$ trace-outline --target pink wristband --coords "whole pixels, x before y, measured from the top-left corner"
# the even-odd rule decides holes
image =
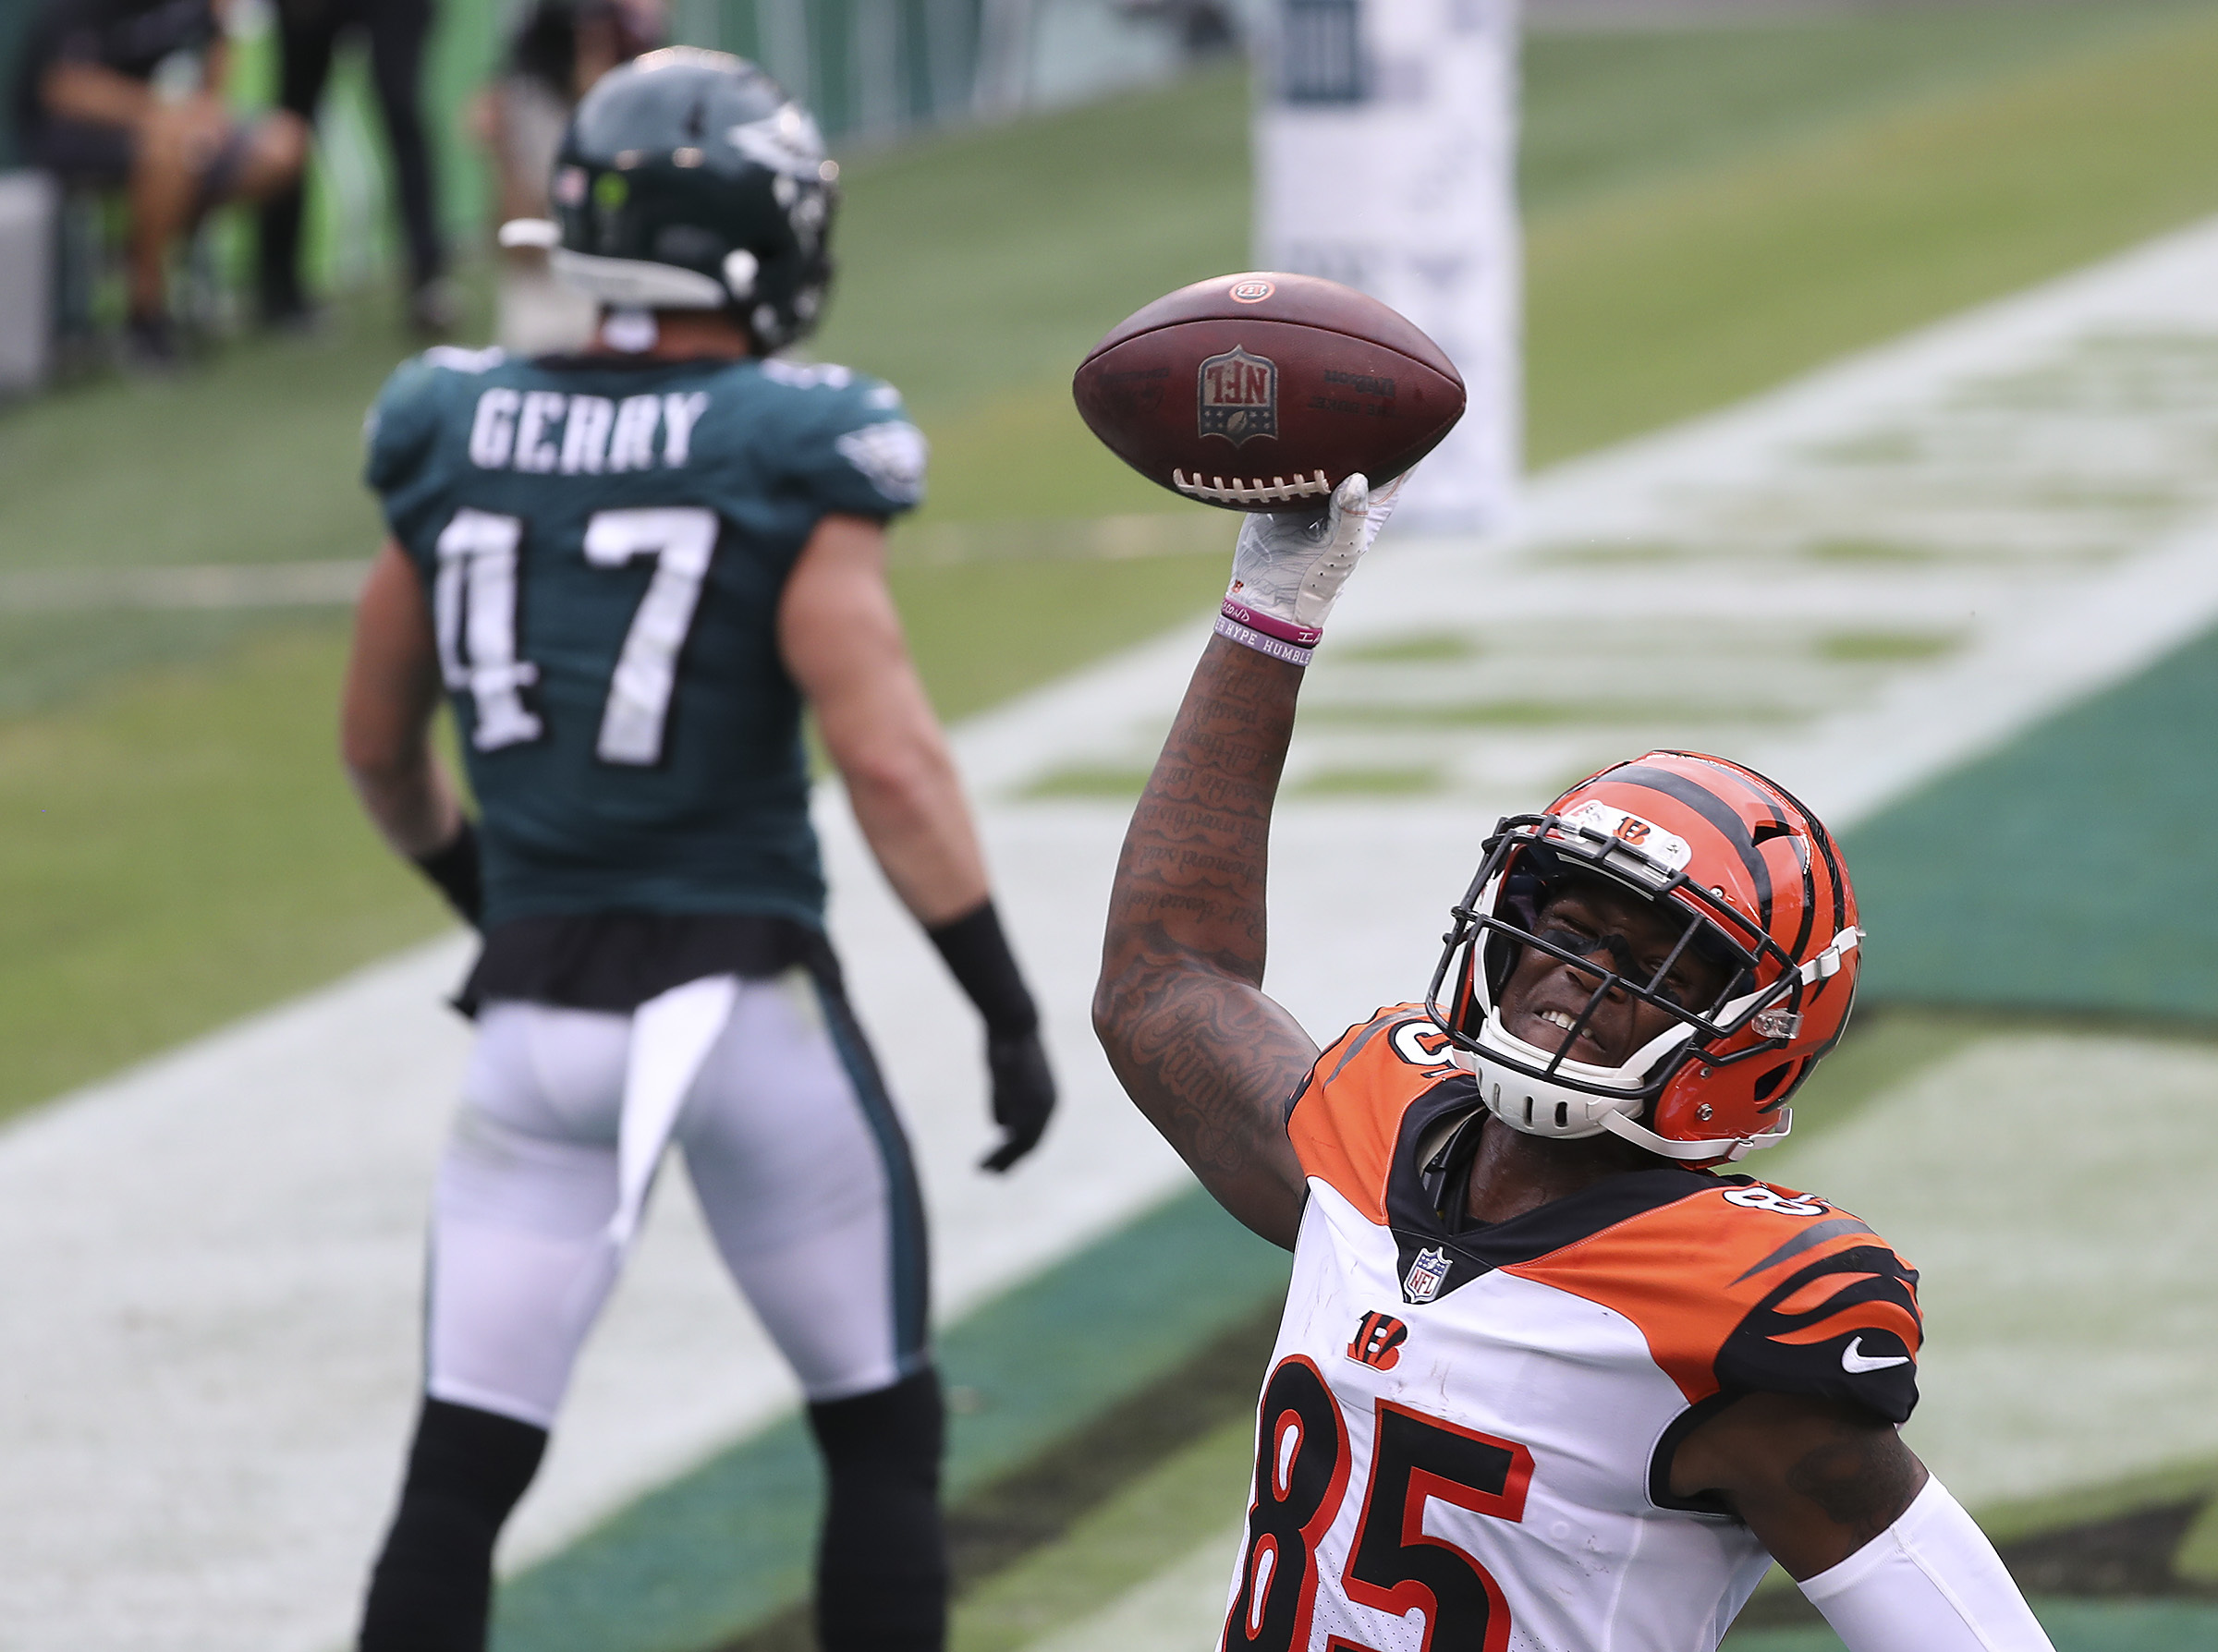
[[[1322,628],[1298,625],[1255,611],[1228,593],[1220,610],[1223,616],[1249,628],[1306,649],[1313,648],[1322,638]]]
[[[1221,613],[1213,628],[1216,635],[1289,664],[1303,668],[1310,664],[1314,650],[1255,629]]]

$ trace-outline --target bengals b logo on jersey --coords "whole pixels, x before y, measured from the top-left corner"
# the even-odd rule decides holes
[[[1349,1358],[1381,1370],[1391,1370],[1398,1362],[1400,1346],[1408,1339],[1408,1328],[1403,1321],[1374,1310],[1365,1315],[1346,1350]]]

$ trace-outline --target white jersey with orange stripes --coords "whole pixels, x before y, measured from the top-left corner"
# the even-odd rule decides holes
[[[1494,1225],[1438,1214],[1422,1180],[1427,1158],[1478,1101],[1469,1078],[1447,1065],[1421,1006],[1387,1009],[1326,1050],[1295,1101],[1287,1125],[1310,1187],[1286,1313],[1261,1400],[1250,1512],[1220,1646],[1229,1652],[1709,1652],[1770,1563],[1753,1535],[1725,1512],[1671,1498],[1669,1455],[1688,1429],[1721,1404],[1752,1391],[1844,1398],[1898,1424],[1916,1403],[1917,1276],[1866,1224],[1818,1196],[1658,1162]]]

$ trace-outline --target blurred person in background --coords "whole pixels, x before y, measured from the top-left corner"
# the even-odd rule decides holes
[[[362,594],[342,715],[345,761],[370,816],[484,934],[464,997],[479,1023],[461,1109],[437,1177],[427,1288],[425,1393],[398,1507],[367,1592],[360,1652],[477,1652],[485,1643],[494,1543],[537,1470],[579,1348],[618,1273],[665,1142],[676,1140],[723,1258],[799,1379],[829,1484],[817,1561],[817,1628],[825,1652],[935,1652],[944,1643],[948,1571],[938,1501],[944,1409],[930,1347],[923,1213],[908,1148],[827,942],[801,717],[806,703],[877,863],[981,1013],[998,1143],[981,1168],[1005,1172],[1042,1139],[1055,1097],[1032,1001],[996,917],[973,826],[944,739],[908,658],[884,571],[884,524],[922,498],[925,446],[892,386],[834,366],[796,366],[772,354],[811,329],[828,285],[834,167],[809,115],[749,63],[681,47],[612,71],[580,103],[564,139],[552,191],[559,222],[530,226],[555,268],[609,309],[593,348],[535,359],[441,347],[397,370],[372,414],[368,470],[391,531]],[[481,815],[474,826],[427,741],[444,685]]]
[[[305,160],[309,128],[298,116],[280,110],[246,122],[234,117],[224,99],[230,51],[223,29],[230,0],[44,0],[25,42],[13,103],[22,154],[30,164],[53,173],[67,187],[124,190],[129,202],[128,350],[140,365],[166,366],[177,357],[166,290],[169,255],[213,207],[238,200],[264,200],[295,185]]]
[[[1225,0],[1119,0],[1119,10],[1128,18],[1167,24],[1176,33],[1182,49],[1189,59],[1203,61],[1229,55],[1240,48],[1240,35],[1236,18]]]
[[[501,222],[544,219],[551,211],[547,189],[563,131],[577,103],[608,70],[664,43],[667,30],[663,0],[533,0],[512,35],[500,75],[481,95],[472,110],[471,125],[494,165]],[[599,313],[592,298],[553,276],[544,248],[511,245],[499,252],[495,341],[516,354],[537,354],[582,346],[591,337]]]
[[[446,258],[439,232],[434,167],[420,105],[424,48],[434,23],[433,0],[274,0],[280,52],[279,104],[312,125],[340,38],[352,30],[366,36],[372,80],[386,132],[396,196],[408,261],[407,313],[411,325],[426,337],[445,337],[459,321],[459,296],[446,274]],[[264,324],[282,329],[302,327],[314,318],[299,272],[304,196],[298,185],[272,198],[261,214],[260,306]]]

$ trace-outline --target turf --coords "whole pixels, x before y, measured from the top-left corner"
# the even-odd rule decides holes
[[[2067,89],[2106,56],[2117,65],[2091,97],[2100,104],[2141,73],[2138,55],[2213,22],[2209,5],[2173,1],[1837,15],[1765,26],[1536,37],[1526,50],[1520,190],[1529,230],[1529,451],[1544,463],[1743,394],[1796,369],[2050,273],[2218,203],[2218,188],[2189,146],[2143,172],[2134,149],[2152,133],[2123,131]],[[1180,91],[1106,103],[1055,122],[1014,163],[988,164],[1003,136],[968,133],[855,168],[842,237],[849,271],[823,346],[908,385],[935,444],[935,515],[967,521],[1181,508],[1108,457],[1076,419],[1066,390],[1069,368],[1112,322],[1170,286],[1248,264],[1249,102],[1240,76],[1225,72]],[[2086,138],[2128,174],[2103,205],[2072,199],[2070,181],[2027,191],[2018,174],[2047,180],[2052,144],[2089,168]],[[2218,128],[2218,114],[2192,95],[2193,69],[2176,68],[2159,103],[2195,132]],[[2000,87],[2060,75],[2065,96],[1990,109]],[[1906,223],[1892,195],[1944,162],[1921,188],[1933,208]],[[2063,252],[2050,241],[2078,231],[2086,249]],[[1738,245],[1710,241],[1709,214]],[[1841,267],[1839,249],[1879,242]]]
[[[335,760],[334,707],[341,653],[338,628],[327,623],[261,637],[217,659],[140,675],[103,689],[57,714],[0,723],[0,1111],[20,1108],[430,933],[444,921],[435,896],[393,871],[351,807]]]
[[[2202,0],[2122,0],[2114,4],[1931,5],[1909,8],[1841,6],[1752,14],[1737,22],[1663,18],[1653,26],[1531,34],[1523,45],[1519,188],[1527,211],[1545,213],[1717,164],[1731,164],[1871,119],[1874,115],[1951,100],[2014,71],[2202,9]]]
[[[946,1478],[957,1535],[981,1493],[1098,1414],[1177,1367],[1194,1349],[1284,1294],[1286,1254],[1242,1232],[1200,1192],[1191,1192],[989,1304],[942,1333],[937,1353],[944,1379],[966,1398],[950,1420]],[[817,1500],[817,1471],[803,1423],[793,1417],[741,1442],[616,1515],[588,1537],[503,1586],[495,1616],[494,1652],[701,1652],[786,1604],[805,1587],[811,1522],[796,1516]],[[1196,1532],[1189,1524],[1166,1535],[1122,1573],[1137,1573]],[[1237,1512],[1220,1505],[1206,1518],[1213,1525]]]
[[[1529,449],[1540,462],[1579,452],[1761,389],[1784,376],[2218,209],[2218,174],[2205,159],[2218,144],[2218,102],[2206,94],[2218,67],[2218,11],[2201,6],[2153,20],[2119,14],[2115,35],[1989,81],[1978,80],[1774,149],[1769,143],[1634,194],[1612,194],[1534,222],[1528,247]]]
[[[1863,990],[1875,1000],[2218,1022],[2218,971],[2209,941],[2209,916],[2218,909],[2218,867],[2201,845],[2218,791],[2210,764],[2181,754],[2204,752],[2218,731],[2218,631],[2185,646],[2128,682],[2051,718],[1984,759],[1953,771],[1846,837],[1871,943]]]
[[[2216,206],[2218,15],[2211,6],[2083,6],[1877,15],[1779,28],[1538,42],[1527,79],[1533,450],[1558,455],[1686,414]],[[0,943],[20,980],[0,1110],[12,1110],[335,973],[442,921],[356,820],[331,765],[328,721],[341,641],[330,621],[10,616],[0,628],[0,749],[54,754],[0,766]],[[1066,415],[1062,372],[1107,322],[1173,281],[1246,261],[1245,88],[1223,74],[1136,98],[856,161],[843,235],[847,283],[823,346],[903,381],[940,452],[938,493],[912,543],[960,546],[989,521],[1154,508],[1164,502],[1096,451]],[[93,384],[0,418],[0,568],[360,556],[377,527],[354,481],[359,416],[400,346],[380,300],[342,313],[316,344],[246,344],[174,384]],[[950,715],[979,708],[1142,635],[1207,601],[1220,572],[1213,556],[964,559],[907,557],[896,579],[929,683]]]
[[[1072,1529],[1063,1540],[1035,1550],[1024,1562],[961,1598],[949,1629],[953,1652],[1015,1652],[1058,1627],[1091,1616],[1111,1605],[1118,1595],[1187,1558],[1239,1522],[1239,1488],[1253,1472],[1254,1424],[1250,1415],[1227,1422],[1179,1454],[1132,1478],[1121,1493]],[[1228,1573],[1232,1545],[1221,1548],[1221,1565]]]

